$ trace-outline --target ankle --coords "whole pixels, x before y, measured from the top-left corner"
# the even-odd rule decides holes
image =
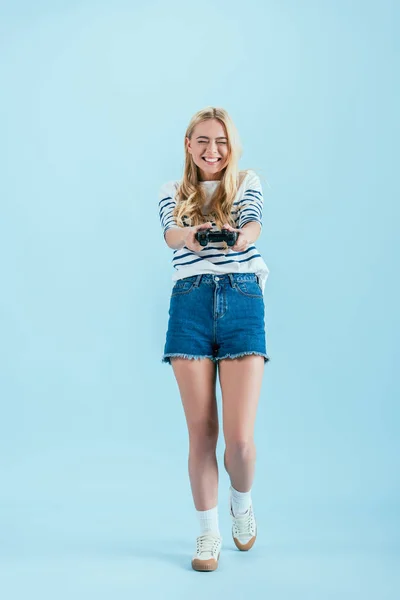
[[[250,507],[251,503],[251,489],[246,492],[240,492],[231,485],[230,489],[231,497],[231,501],[232,509],[234,516],[244,515]]]
[[[214,508],[203,511],[197,511],[196,510],[200,526],[200,535],[211,532],[216,534],[216,535],[220,536],[219,524],[218,515],[218,506],[215,506]]]

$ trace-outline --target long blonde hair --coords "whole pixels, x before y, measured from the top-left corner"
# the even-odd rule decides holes
[[[179,226],[184,226],[183,218],[186,220],[186,225],[192,226],[199,225],[205,222],[214,220],[220,230],[226,222],[234,227],[235,223],[231,214],[232,206],[238,190],[248,170],[238,171],[238,162],[242,154],[242,149],[237,130],[227,111],[222,108],[206,107],[195,114],[188,125],[185,135],[185,162],[183,178],[176,192],[177,204],[173,213]],[[206,195],[198,179],[198,168],[186,146],[186,137],[190,139],[197,124],[210,119],[216,119],[224,125],[228,141],[228,163],[224,169],[220,183],[213,196],[212,203],[208,216],[202,214],[202,207],[206,199]],[[241,210],[246,207],[242,205]]]

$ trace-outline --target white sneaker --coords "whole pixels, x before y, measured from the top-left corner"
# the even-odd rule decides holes
[[[212,532],[208,532],[196,538],[197,539],[196,546],[196,553],[192,560],[192,568],[197,571],[213,571],[217,569],[222,543],[222,537]]]
[[[230,513],[233,521],[232,530],[232,536],[235,544],[239,550],[246,551],[252,548],[255,542],[257,534],[257,528],[252,506],[251,504],[245,515],[234,516],[231,500],[230,501]]]

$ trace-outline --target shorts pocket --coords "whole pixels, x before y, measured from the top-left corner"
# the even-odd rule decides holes
[[[171,297],[190,293],[193,290],[195,286],[195,280],[192,281],[178,280],[173,287],[171,294]]]
[[[234,286],[239,292],[245,296],[250,297],[259,298],[263,298],[263,293],[261,288],[257,281],[254,280],[252,281],[235,282]]]

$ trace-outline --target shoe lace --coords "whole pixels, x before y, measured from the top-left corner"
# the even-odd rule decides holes
[[[205,552],[209,552],[215,554],[220,539],[215,536],[208,534],[203,534],[197,538],[197,552],[200,553]]]
[[[250,533],[254,534],[254,526],[253,522],[252,513],[250,509],[244,515],[240,515],[235,518],[235,526],[239,535],[244,535]]]

